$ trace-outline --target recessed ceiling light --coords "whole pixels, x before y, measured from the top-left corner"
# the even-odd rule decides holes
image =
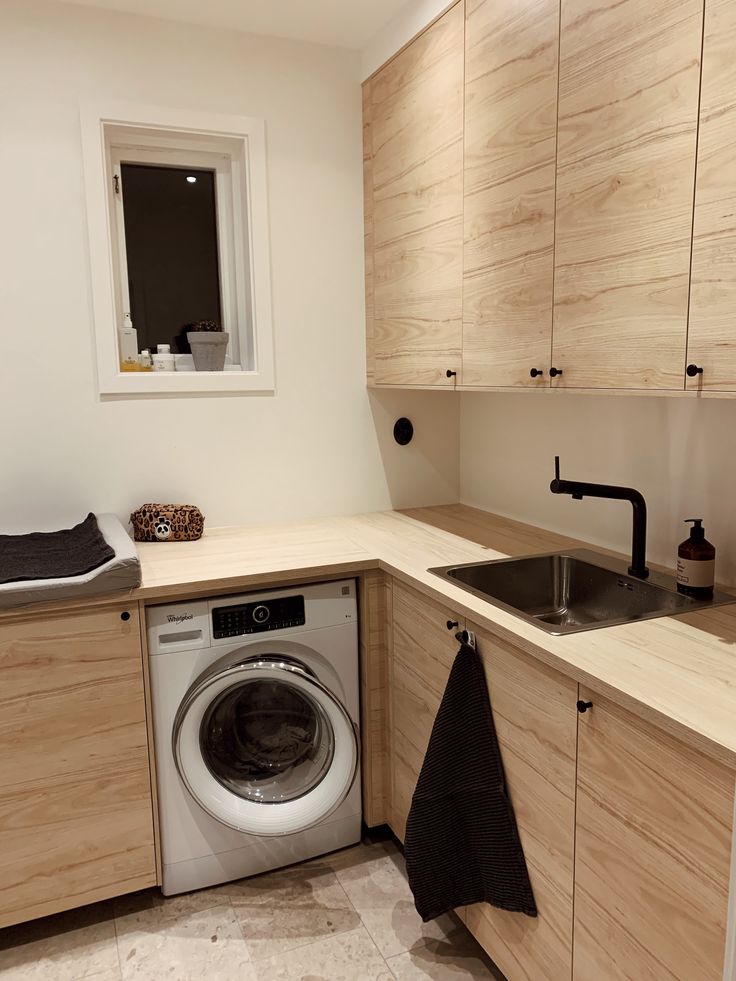
[[[197,178],[194,176],[190,175],[186,177],[187,182],[192,184],[197,182]]]

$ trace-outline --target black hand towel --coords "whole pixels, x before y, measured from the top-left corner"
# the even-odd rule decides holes
[[[64,578],[82,575],[95,569],[112,559],[116,555],[101,533],[95,515],[90,513],[84,521],[70,529],[46,533],[36,532],[23,535],[0,535],[0,584],[21,581]]]
[[[535,918],[537,912],[513,809],[507,793],[483,665],[475,649],[463,642],[450,674],[412,800],[405,837],[405,853],[409,881],[419,914],[425,922],[458,907],[483,902]]]

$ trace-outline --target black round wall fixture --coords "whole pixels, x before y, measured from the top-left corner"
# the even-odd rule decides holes
[[[404,446],[411,442],[414,434],[414,428],[412,423],[408,418],[402,417],[397,420],[394,426],[393,433],[395,441],[400,445]]]

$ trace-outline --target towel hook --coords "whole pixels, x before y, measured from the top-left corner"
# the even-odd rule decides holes
[[[475,651],[476,649],[476,638],[473,631],[464,630],[459,632],[455,635],[455,639],[459,642],[468,646]]]

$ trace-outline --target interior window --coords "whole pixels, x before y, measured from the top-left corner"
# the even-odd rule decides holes
[[[131,319],[137,331],[140,347],[155,350],[158,344],[170,344],[173,352],[190,353],[186,335],[187,326],[195,321],[208,320],[222,326],[221,289],[219,267],[215,171],[185,167],[121,162],[121,184],[128,291]]]

